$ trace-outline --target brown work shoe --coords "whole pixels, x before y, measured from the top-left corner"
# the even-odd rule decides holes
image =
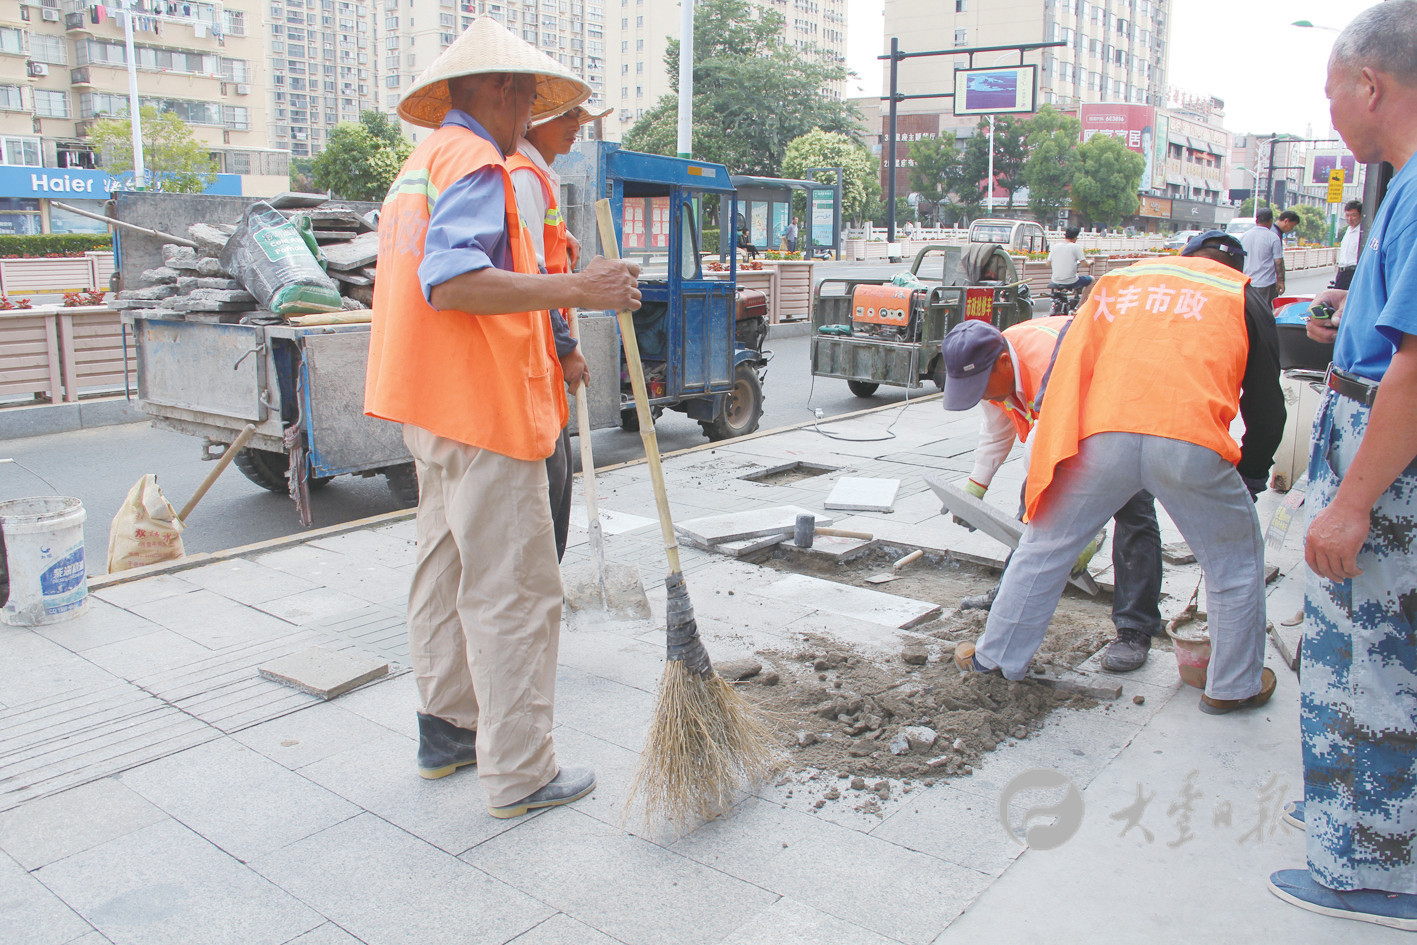
[[[955,649],[953,658],[956,665],[962,673],[972,673],[1002,676],[1000,668],[986,669],[973,657],[977,648],[971,643],[960,643]]]
[[[1203,694],[1200,699],[1199,709],[1203,712],[1214,715],[1220,715],[1244,708],[1256,708],[1264,705],[1270,700],[1277,686],[1277,679],[1273,671],[1267,667],[1262,670],[1261,690],[1248,698],[1231,700],[1215,699]]]

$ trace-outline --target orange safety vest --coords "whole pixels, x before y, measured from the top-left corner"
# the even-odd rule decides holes
[[[1249,346],[1244,314],[1246,276],[1224,264],[1193,256],[1145,261],[1103,276],[1074,318],[1056,358],[1034,440],[1026,492],[1026,522],[1038,513],[1059,464],[1077,453],[1081,440],[1101,432],[1132,432],[1185,441],[1212,449],[1232,464],[1239,459],[1240,449],[1228,430],[1236,414]]]
[[[562,373],[545,311],[482,315],[433,308],[425,299],[418,275],[430,216],[439,194],[467,174],[492,165],[502,174],[505,197],[505,219],[514,271],[534,275],[538,270],[532,245],[523,228],[502,156],[491,142],[466,128],[445,125],[423,141],[407,159],[382,206],[379,231],[379,249],[364,403],[366,415],[412,424],[443,437],[521,460],[541,460],[550,455],[568,415]]]
[[[1040,389],[1052,363],[1054,354],[1058,349],[1058,339],[1072,316],[1050,316],[1020,323],[1003,331],[1003,337],[1009,342],[1022,388],[1004,400],[995,402],[1003,409],[1013,424],[1020,442],[1026,442],[1037,419],[1040,408]]]
[[[549,179],[539,166],[524,154],[517,152],[507,158],[505,162],[509,175],[516,170],[527,169],[534,173],[540,184],[547,202],[547,209],[542,221],[523,221],[528,227],[540,224],[543,228],[543,243],[547,272],[556,274],[569,272],[569,246],[564,218],[558,205],[556,193]]]

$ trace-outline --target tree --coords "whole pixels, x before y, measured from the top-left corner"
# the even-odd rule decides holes
[[[702,0],[696,5],[694,35],[694,76],[692,152],[696,158],[724,164],[735,174],[777,175],[789,142],[815,129],[856,136],[859,114],[855,107],[827,96],[825,89],[849,76],[846,68],[812,49],[796,50],[782,38],[783,16],[774,10],[758,8],[746,0]],[[677,105],[679,43],[671,39],[664,59],[674,92],[661,98],[623,137],[628,149],[670,155],[677,154]]]
[[[361,113],[359,123],[341,122],[330,131],[325,149],[311,161],[315,188],[331,191],[335,196],[346,199],[379,201],[383,199],[413,147],[394,120],[379,112],[371,110]]]
[[[1296,205],[1289,208],[1300,216],[1300,222],[1296,229],[1299,239],[1309,242],[1324,244],[1328,244],[1330,228],[1327,217],[1323,210],[1317,206],[1307,205]]]
[[[1026,125],[1025,121],[1006,115],[996,117],[993,150],[993,165],[996,185],[1008,193],[1008,205],[1012,209],[1014,193],[1024,185],[1023,168],[1027,156]],[[985,179],[988,175],[990,144],[988,119],[980,119],[975,135],[966,142],[962,159],[963,184],[957,190],[964,205],[974,211],[984,204],[983,198],[993,192],[985,186]]]
[[[313,173],[313,158],[291,158],[289,168],[289,180],[292,191],[299,192],[313,192],[316,188]]]
[[[941,208],[946,212],[957,211],[957,206],[947,202],[948,195],[964,186],[962,171],[962,156],[951,135],[932,137],[910,143],[909,155],[912,165],[909,169],[908,178],[911,189],[921,194],[922,202],[931,205],[930,216],[938,222]]]
[[[1145,166],[1144,157],[1127,149],[1126,145],[1114,137],[1099,134],[1092,137],[1075,149],[1076,166],[1072,188],[1073,207],[1089,222],[1104,226],[1114,226],[1127,216],[1135,213],[1139,209],[1138,189]]]
[[[1052,105],[1044,105],[1035,116],[1024,123],[1028,150],[1022,174],[1029,189],[1029,206],[1036,219],[1046,224],[1050,224],[1067,204],[1074,174],[1075,154],[1080,133],[1079,119],[1059,113]]]
[[[188,125],[172,112],[159,112],[156,107],[144,105],[139,112],[144,164],[151,189],[175,193],[200,193],[214,182],[217,168],[205,145],[196,140]],[[131,121],[124,117],[102,119],[94,123],[90,138],[96,152],[101,155],[103,169],[114,175],[135,171]]]
[[[872,196],[878,196],[880,192],[878,164],[866,148],[845,134],[814,129],[808,133],[792,140],[786,147],[781,167],[782,176],[795,179],[807,179],[806,168],[842,167],[843,171],[842,218],[860,222]],[[829,171],[818,171],[809,178],[825,183],[835,183],[835,174]]]

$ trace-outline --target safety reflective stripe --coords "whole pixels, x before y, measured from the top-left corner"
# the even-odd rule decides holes
[[[421,195],[426,198],[429,212],[431,213],[438,198],[440,191],[430,182],[428,169],[422,169],[411,172],[395,181],[389,191],[386,200],[392,199],[404,195]]]
[[[544,222],[546,226],[556,226],[561,224],[563,220],[562,214],[559,207],[553,206],[546,211]]]
[[[1148,261],[1131,265],[1124,271],[1119,273],[1122,277],[1141,276],[1156,274],[1171,274],[1190,281],[1198,282],[1215,287],[1234,291],[1240,289],[1244,277],[1239,275],[1234,279],[1227,279],[1200,272],[1194,269],[1170,263]]]

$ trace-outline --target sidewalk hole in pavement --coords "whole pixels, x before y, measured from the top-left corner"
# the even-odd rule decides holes
[[[837,471],[839,467],[828,466],[809,462],[798,461],[780,465],[757,471],[738,477],[744,480],[773,485],[784,485],[798,482]]]

